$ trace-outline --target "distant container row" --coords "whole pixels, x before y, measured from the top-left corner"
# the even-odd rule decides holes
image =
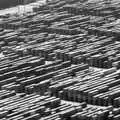
[[[13,6],[25,4],[30,3],[35,1],[37,0],[0,0],[0,9],[8,8]]]

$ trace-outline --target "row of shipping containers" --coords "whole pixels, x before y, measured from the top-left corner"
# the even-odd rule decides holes
[[[9,8],[13,6],[19,5],[23,5],[29,3],[36,1],[37,0],[0,0],[0,9]]]

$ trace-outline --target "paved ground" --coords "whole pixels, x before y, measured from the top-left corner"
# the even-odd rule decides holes
[[[0,10],[0,15],[10,14],[8,13],[13,14],[17,13],[21,14],[25,12],[33,11],[32,10],[32,8],[36,6],[38,6],[42,4],[45,4],[46,0],[38,0],[37,2],[28,4],[26,5],[21,5],[14,7],[2,10]]]

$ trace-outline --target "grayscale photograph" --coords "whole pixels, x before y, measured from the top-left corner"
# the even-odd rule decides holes
[[[120,0],[0,0],[0,120],[120,120],[120,14]]]

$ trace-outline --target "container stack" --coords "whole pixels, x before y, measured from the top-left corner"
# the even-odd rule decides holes
[[[6,0],[1,0],[0,3],[0,9],[10,8],[18,5],[23,5],[37,1],[35,0],[10,0],[12,1]]]
[[[0,16],[1,20],[0,21],[0,119],[3,120],[119,120],[120,118],[120,45],[119,34],[120,30],[119,28],[120,24],[119,20],[120,2],[116,1],[107,2],[103,1],[62,0],[48,1],[48,3],[33,9],[33,12],[22,15],[10,15]]]

